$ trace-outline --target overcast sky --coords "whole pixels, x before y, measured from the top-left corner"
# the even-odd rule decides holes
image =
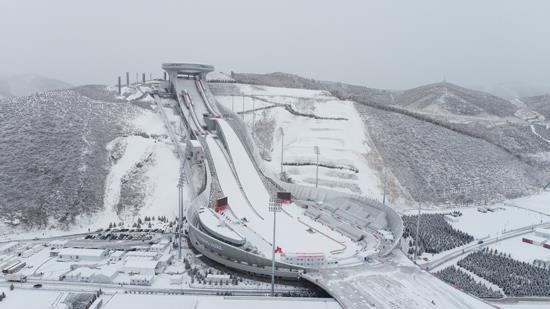
[[[380,88],[401,89],[442,80],[445,75],[448,81],[467,86],[517,82],[550,87],[550,1],[461,0],[457,1],[378,1],[222,0],[218,1],[194,0],[155,1],[125,0],[0,0],[0,74],[33,73],[61,79],[74,84],[97,83],[112,83],[125,71],[161,74],[160,64],[167,61],[193,61],[212,64],[220,71],[252,72],[263,73],[278,71],[293,73],[317,79],[348,82]]]

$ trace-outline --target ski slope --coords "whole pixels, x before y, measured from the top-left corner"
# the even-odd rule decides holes
[[[242,187],[236,192],[237,180],[226,180],[229,176],[226,170],[223,175],[218,171],[218,177],[224,192],[229,198],[229,202],[232,212],[236,214],[239,219],[246,218],[246,228],[243,232],[253,233],[265,240],[271,240],[273,231],[273,215],[269,211],[268,207],[270,196],[249,156],[237,135],[224,119],[216,120],[229,148],[229,152],[238,178]],[[276,244],[286,253],[302,254],[321,253],[329,255],[333,252],[347,252],[347,256],[355,254],[358,247],[350,240],[324,226],[315,227],[307,223],[309,218],[290,215],[289,212],[280,212],[277,218],[277,237]],[[214,160],[217,170],[220,165],[225,171],[229,166],[224,165],[219,153]],[[250,202],[250,206],[243,202],[241,196],[244,193]],[[282,206],[286,208],[298,208],[293,204]],[[223,187],[232,187],[231,191],[226,191]],[[266,247],[266,254],[272,249]]]

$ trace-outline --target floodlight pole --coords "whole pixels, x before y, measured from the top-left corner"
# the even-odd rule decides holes
[[[182,241],[183,219],[183,184],[184,180],[183,169],[182,169],[178,183],[178,196],[179,216],[178,220],[179,222],[177,231],[178,239],[178,259],[181,260],[182,256]]]
[[[251,128],[252,135],[254,138],[255,124],[255,98],[256,97],[252,96],[252,130]]]
[[[319,161],[319,155],[320,153],[318,145],[314,146],[314,151],[316,155],[317,160],[316,167],[316,180],[315,187],[318,188],[318,179]]]
[[[385,167],[384,169],[384,174],[383,192],[383,197],[382,204],[385,205],[386,198],[387,182],[387,172]]]
[[[278,200],[274,199],[270,199],[269,204],[269,211],[273,212],[273,231],[272,252],[272,264],[271,285],[271,294],[274,298],[275,294],[275,290],[274,288],[275,280],[275,253],[276,247],[275,243],[276,239],[276,213],[280,211],[281,211],[281,205]]]
[[[281,127],[280,129],[281,133],[281,158],[280,173],[282,179],[284,171],[285,170],[283,170],[284,154],[284,131]]]

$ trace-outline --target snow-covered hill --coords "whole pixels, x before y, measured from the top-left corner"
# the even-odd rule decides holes
[[[160,117],[151,102],[130,102],[118,99],[105,86],[84,86],[68,90],[43,92],[27,97],[11,97],[0,99],[0,189],[0,225],[45,228],[105,227],[109,222],[115,222],[135,216],[158,215],[173,217],[177,194],[175,184],[179,176],[179,164]]]
[[[446,83],[432,84],[404,91],[381,90],[335,82],[323,82],[283,73],[259,74],[233,73],[231,77],[241,83],[304,89],[325,90],[341,100],[350,100],[355,102],[370,138],[369,148],[378,154],[380,165],[385,166],[388,173],[388,190],[393,197],[405,197],[409,202],[422,201],[435,204],[447,203],[468,204],[528,195],[541,189],[550,170],[549,152],[550,143],[540,138],[540,128],[534,133],[531,127],[531,122],[517,112],[525,110],[521,105],[481,92]]]
[[[423,86],[404,91],[396,94],[393,103],[406,109],[434,114],[449,114],[475,116],[485,116],[492,115],[502,117],[506,117],[513,116],[518,108],[510,102],[501,98],[485,93],[465,88],[446,82],[442,82]]]

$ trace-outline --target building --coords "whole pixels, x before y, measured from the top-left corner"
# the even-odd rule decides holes
[[[281,260],[282,262],[294,265],[302,266],[310,268],[319,268],[326,265],[327,261],[325,255],[322,253],[297,253],[293,254],[281,254]]]
[[[129,277],[131,286],[132,285],[136,285],[149,286],[152,284],[153,276],[151,275],[134,275]]]
[[[158,243],[152,245],[149,250],[155,252],[162,252],[166,250],[170,243],[170,240],[166,238],[162,238]]]
[[[59,251],[58,256],[58,260],[82,261],[100,261],[108,256],[108,250],[104,249],[91,249],[69,248],[64,248]]]
[[[189,139],[187,143],[186,153],[186,157],[187,159],[192,161],[193,162],[201,162],[203,161],[205,156],[203,147],[202,146],[198,140]]]
[[[6,254],[13,253],[17,248],[18,247],[18,243],[16,242],[11,242],[1,245],[0,246],[0,254]]]
[[[153,260],[157,260],[160,256],[161,255],[159,252],[139,251],[129,251],[131,252],[127,252],[125,256],[129,259],[135,258],[139,258]]]
[[[124,256],[125,256],[125,252],[123,251],[115,251],[110,254],[110,260],[114,262],[119,261],[121,261]]]
[[[206,280],[208,283],[225,284],[226,284],[230,282],[230,276],[228,275],[223,275],[209,274],[206,276]]]
[[[48,246],[55,249],[59,249],[64,248],[67,242],[67,240],[63,240],[59,239],[58,240],[54,240],[48,243]]]
[[[71,271],[64,276],[65,281],[81,282],[96,283],[112,283],[118,273],[117,269],[113,267],[105,267],[101,269],[95,269],[87,267],[81,267]]]
[[[162,267],[159,261],[150,260],[144,259],[128,259],[120,270],[130,275],[135,274],[153,276],[161,272]]]

